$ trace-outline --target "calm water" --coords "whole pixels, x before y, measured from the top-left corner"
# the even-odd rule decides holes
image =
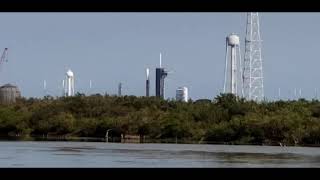
[[[171,144],[129,144],[94,142],[34,142],[0,141],[0,167],[320,167],[320,148],[298,147],[256,146],[210,145]]]

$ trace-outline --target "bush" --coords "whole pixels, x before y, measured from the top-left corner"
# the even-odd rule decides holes
[[[105,137],[106,131],[112,129],[109,133],[110,137],[119,137],[128,134],[144,136],[155,139],[168,138],[174,138],[199,141],[204,140],[218,142],[226,142],[240,144],[252,143],[253,144],[276,143],[282,142],[286,144],[320,144],[320,102],[303,100],[296,101],[256,102],[244,100],[231,94],[221,94],[212,101],[208,100],[184,103],[152,97],[144,97],[124,96],[120,97],[107,95],[102,96],[98,94],[89,96],[78,94],[73,97],[46,97],[42,99],[32,98],[21,98],[13,105],[0,105],[0,135],[14,135],[18,134],[25,135],[41,135],[48,134],[99,137]]]

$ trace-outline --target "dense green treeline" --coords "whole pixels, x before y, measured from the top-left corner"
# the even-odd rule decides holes
[[[27,135],[36,136],[49,135],[87,137],[104,137],[107,129],[112,129],[110,136],[117,136],[130,134],[153,139],[159,139],[176,138],[180,140],[190,140],[200,142],[206,142],[244,144],[277,144],[282,143],[294,145],[315,145],[320,144],[320,102],[316,100],[308,101],[301,99],[297,101],[282,101],[258,103],[241,99],[230,94],[221,94],[212,101],[191,101],[187,103],[170,100],[164,100],[153,97],[118,96],[98,95],[85,96],[78,93],[75,97],[61,97],[57,98],[47,97],[40,99],[31,98],[27,99],[23,98],[18,100],[15,104],[5,105],[0,105],[0,135],[5,136]]]

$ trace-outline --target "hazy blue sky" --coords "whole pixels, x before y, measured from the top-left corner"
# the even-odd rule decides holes
[[[1,54],[5,47],[9,47],[9,62],[2,65],[0,76],[0,83],[12,83],[18,85],[22,92],[22,96],[34,96],[39,97],[44,95],[43,86],[43,80],[47,80],[47,88],[50,94],[56,96],[62,93],[61,82],[67,69],[70,68],[74,71],[76,79],[76,91],[89,92],[89,80],[92,79],[92,88],[91,93],[103,93],[116,94],[118,82],[123,82],[123,94],[142,96],[145,92],[145,68],[151,68],[151,95],[155,95],[155,68],[159,63],[159,51],[163,54],[163,65],[174,72],[167,77],[166,98],[175,98],[175,89],[179,86],[188,86],[191,99],[206,98],[212,99],[222,90],[224,73],[225,38],[228,34],[234,32],[238,33],[243,41],[245,35],[246,13],[241,13],[0,13],[1,26],[0,31],[0,46]],[[302,88],[302,96],[309,98],[314,97],[315,88],[318,88],[320,98],[320,13],[260,13],[261,36],[263,40],[262,54],[264,63],[265,94],[268,99],[276,98],[278,94],[278,88],[281,87],[281,94],[283,98],[292,98],[294,88]],[[244,45],[242,41],[242,50],[244,50]]]

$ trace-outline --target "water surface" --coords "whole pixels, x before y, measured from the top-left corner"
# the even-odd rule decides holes
[[[0,167],[320,167],[320,148],[312,147],[290,147],[268,146],[221,145],[174,144],[131,144],[115,143],[93,142],[56,142],[38,141],[34,142],[24,141],[0,141]]]

